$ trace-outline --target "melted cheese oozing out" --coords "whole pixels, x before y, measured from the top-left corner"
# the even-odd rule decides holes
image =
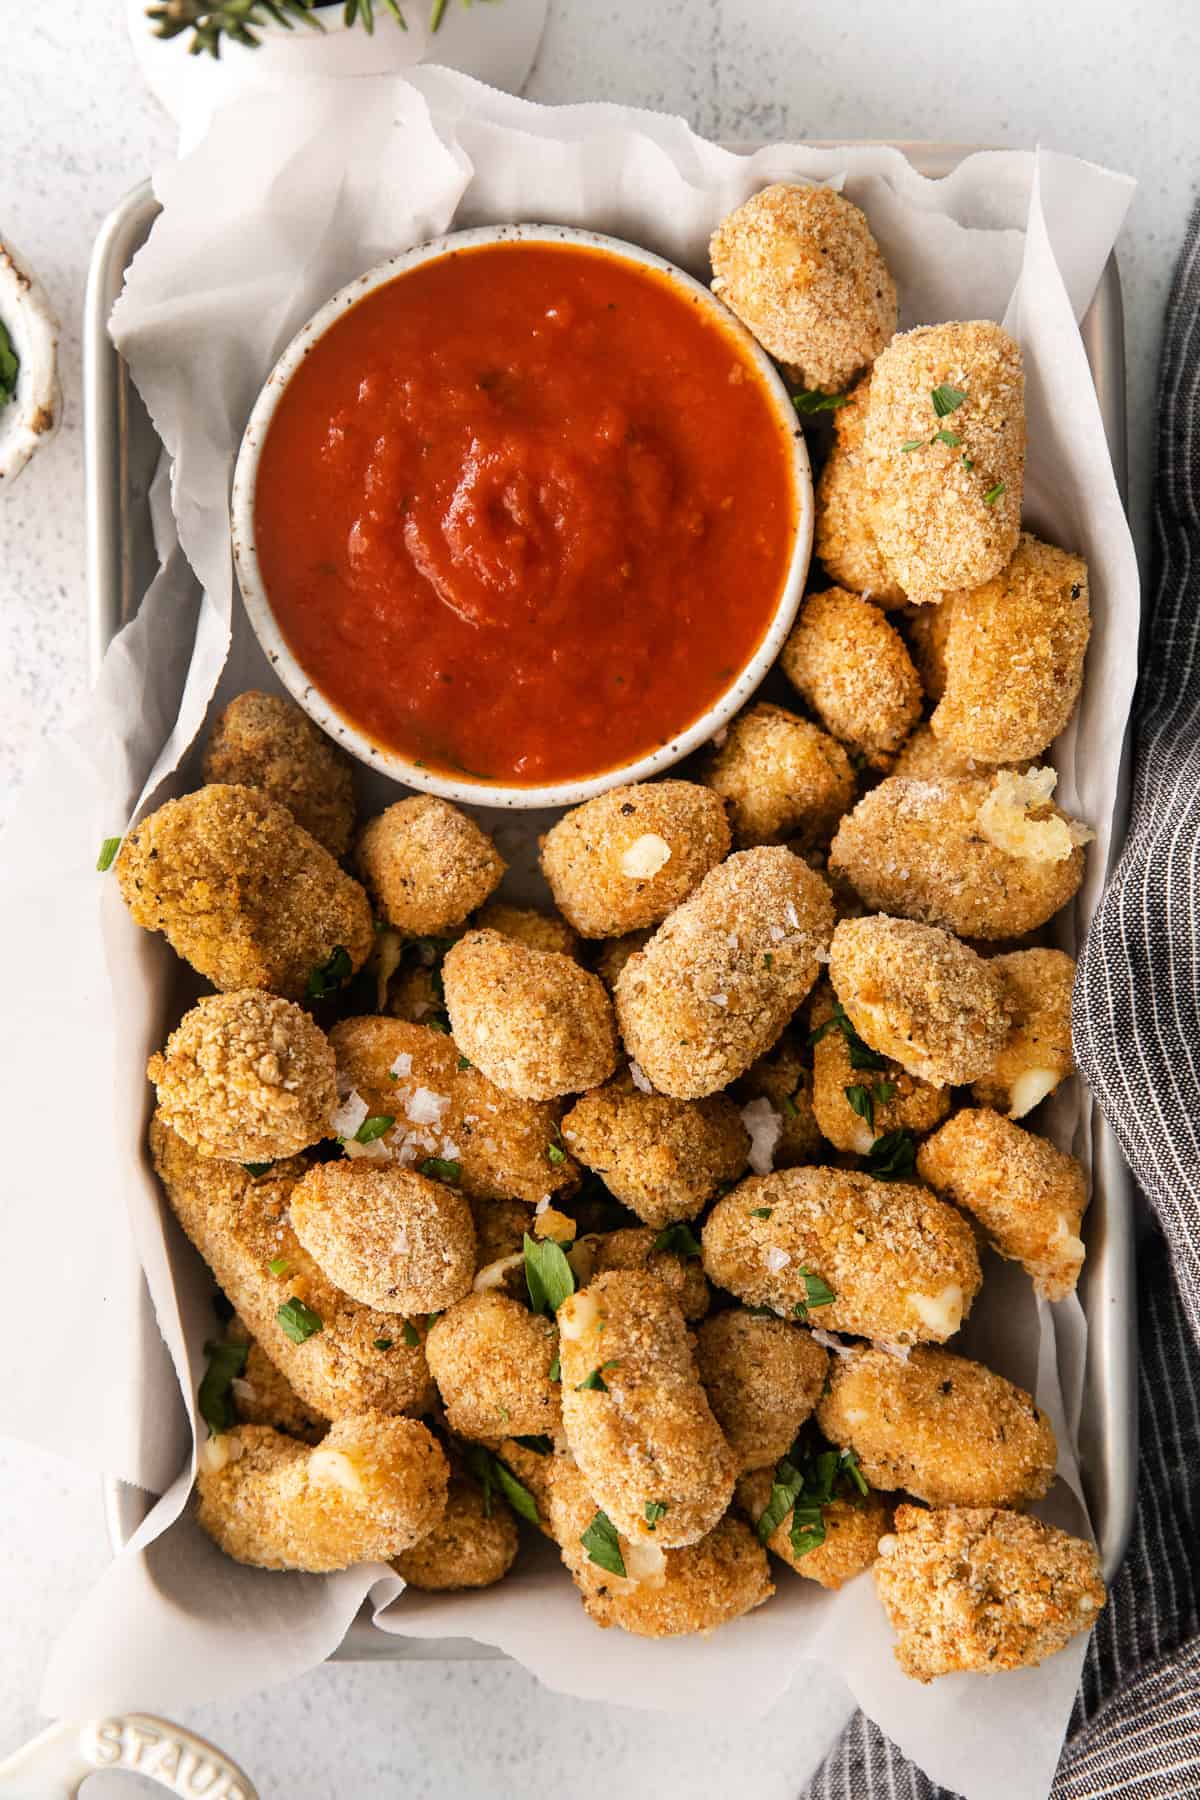
[[[360,1471],[351,1457],[343,1451],[318,1448],[311,1453],[308,1465],[309,1478],[312,1483],[333,1485],[355,1495],[363,1495],[364,1487]]]
[[[666,1568],[665,1552],[655,1543],[644,1540],[632,1542],[622,1537],[620,1541],[627,1577],[634,1584],[656,1587],[661,1586],[665,1578]]]
[[[1071,1219],[1066,1214],[1059,1214],[1050,1242],[1052,1249],[1061,1256],[1082,1264],[1085,1257],[1085,1246],[1073,1228]]]
[[[947,1285],[934,1296],[910,1290],[907,1296],[908,1305],[926,1327],[939,1339],[948,1338],[959,1328],[963,1317],[964,1294],[961,1285],[954,1283]]]
[[[1023,1117],[1052,1092],[1058,1085],[1060,1077],[1054,1070],[1034,1067],[1025,1070],[1013,1081],[1010,1091],[1009,1117],[1015,1119]]]
[[[559,1311],[559,1326],[562,1337],[576,1342],[595,1328],[599,1315],[599,1304],[596,1296],[585,1291],[571,1297]]]
[[[631,879],[650,879],[667,863],[672,854],[670,844],[658,833],[645,833],[628,845],[621,855],[620,864],[622,874]]]
[[[472,1286],[474,1291],[480,1292],[489,1291],[502,1286],[507,1275],[512,1271],[522,1266],[524,1262],[523,1252],[516,1252],[480,1268],[476,1274]]]

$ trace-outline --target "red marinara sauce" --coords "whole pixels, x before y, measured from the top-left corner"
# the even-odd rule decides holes
[[[260,453],[254,520],[261,574],[284,639],[313,683],[348,721],[376,743],[430,768],[522,787],[587,777],[627,763],[669,741],[705,712],[763,640],[781,591],[797,533],[791,441],[738,334],[659,274],[589,247],[513,242],[461,250],[420,265],[357,301],[312,347],[282,394]]]

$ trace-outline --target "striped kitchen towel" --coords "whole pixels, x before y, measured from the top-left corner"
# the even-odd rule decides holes
[[[1167,311],[1159,401],[1153,559],[1133,727],[1133,796],[1128,842],[1089,931],[1080,961],[1074,1006],[1074,1036],[1079,1065],[1120,1141],[1154,1217],[1139,1256],[1139,1500],[1131,1545],[1091,1644],[1051,1800],[1200,1800],[1200,206],[1191,219]],[[953,1800],[904,1758],[863,1715],[856,1715],[806,1791],[805,1800]]]

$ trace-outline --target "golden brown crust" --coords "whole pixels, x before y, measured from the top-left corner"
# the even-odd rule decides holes
[[[616,984],[616,1011],[627,1048],[655,1089],[678,1098],[700,1098],[727,1086],[768,1050],[813,984],[834,923],[832,902],[826,881],[785,848],[763,847],[736,853],[707,876],[694,895],[671,915],[642,951],[628,960]]]
[[[474,1292],[447,1310],[431,1327],[425,1344],[429,1365],[445,1407],[449,1428],[464,1437],[489,1441],[508,1435],[556,1434],[561,1428],[560,1386],[549,1377],[559,1347],[553,1320],[532,1314],[525,1306],[497,1291]]]
[[[595,971],[610,992],[614,990],[617,979],[628,960],[648,942],[653,933],[652,929],[645,929],[601,942],[595,958]]]
[[[702,1231],[705,1270],[711,1280],[751,1306],[768,1306],[785,1317],[803,1317],[811,1290],[805,1274],[819,1278],[834,1292],[833,1302],[812,1307],[812,1321],[821,1327],[895,1344],[945,1340],[960,1328],[982,1279],[973,1234],[962,1216],[916,1183],[878,1181],[863,1173],[835,1168],[795,1168],[747,1179],[715,1205]]]
[[[233,1380],[231,1392],[235,1416],[239,1424],[266,1425],[286,1435],[310,1444],[319,1443],[329,1430],[329,1422],[300,1398],[281,1371],[276,1368],[256,1341],[251,1338],[242,1321],[235,1317],[230,1323],[227,1334],[229,1339],[247,1343],[247,1355],[243,1375]]]
[[[947,777],[954,778],[977,775],[989,776],[993,765],[982,759],[960,755],[934,735],[927,722],[917,726],[906,740],[891,769],[890,774],[920,781],[935,782]],[[925,612],[935,614],[943,612],[945,608],[925,608]]]
[[[159,1113],[175,1132],[202,1154],[239,1162],[260,1162],[293,1156],[331,1133],[330,1119],[336,1104],[336,1062],[326,1036],[299,1006],[255,988],[204,997],[186,1014],[162,1051],[151,1058],[146,1072],[157,1087]]]
[[[939,701],[946,686],[945,649],[952,610],[952,603],[948,599],[942,602],[911,606],[905,610],[904,621],[905,634],[914,663],[920,675],[926,696],[933,702]]]
[[[782,1319],[756,1316],[734,1307],[701,1324],[696,1336],[696,1364],[711,1407],[742,1472],[772,1466],[788,1453],[798,1430],[812,1412],[826,1380],[829,1356],[806,1331]]]
[[[213,784],[159,807],[125,837],[115,867],[123,899],[136,923],[164,934],[174,951],[220,989],[261,988],[294,1000],[303,998],[311,973],[327,964],[336,948],[344,949],[354,971],[363,965],[375,939],[370,906],[362,887],[342,871],[327,850],[298,825],[286,809],[253,788]]]
[[[597,1275],[616,1269],[644,1270],[662,1281],[687,1321],[695,1321],[703,1318],[709,1309],[711,1294],[699,1256],[688,1256],[666,1249],[655,1249],[658,1233],[650,1227],[632,1227],[599,1234],[594,1240],[595,1253],[592,1274]]]
[[[854,1068],[849,1043],[843,1030],[835,1026],[820,1034],[813,1048],[812,1109],[820,1134],[840,1151],[867,1156],[877,1138],[901,1129],[919,1136],[935,1128],[950,1112],[951,1094],[910,1073],[897,1062],[883,1057],[883,1067],[874,1071]],[[809,1020],[815,1033],[834,1017],[834,995],[824,983],[810,1003]],[[852,1106],[846,1090],[865,1088],[869,1095],[870,1120]],[[777,1155],[776,1166],[784,1166]]]
[[[382,916],[396,929],[410,935],[437,935],[458,926],[491,895],[503,877],[506,866],[491,841],[472,818],[445,800],[429,795],[416,795],[393,804],[365,825],[358,838],[355,855],[362,877]]]
[[[202,761],[202,781],[255,788],[286,808],[295,820],[335,857],[341,858],[349,847],[354,825],[354,800],[350,758],[292,702],[280,696],[250,690],[235,697],[220,714],[210,734]]]
[[[490,931],[471,931],[448,952],[442,969],[446,1002],[456,1043],[463,1054],[491,1081],[506,1092],[525,1099],[545,1100],[594,1087],[612,1074],[617,1062],[617,1040],[612,1006],[603,984],[569,957],[533,949]]]
[[[863,446],[871,377],[865,375],[854,387],[846,403],[833,414],[834,440],[816,488],[814,552],[833,582],[887,609],[904,604],[906,596],[892,577],[880,551],[870,520],[871,500],[869,467]]]
[[[871,1049],[900,1063],[909,1073],[937,1087],[967,1083],[991,1066],[1010,1028],[1012,1018],[1003,975],[947,931],[908,920],[877,915],[838,923],[830,947],[831,984],[858,1034]]]
[[[483,1588],[497,1584],[508,1572],[520,1547],[516,1521],[504,1502],[494,1495],[489,1506],[477,1486],[464,1477],[451,1474],[444,1513],[434,1527],[411,1548],[393,1559],[393,1566],[409,1585],[421,1591],[441,1592]]]
[[[837,1498],[821,1508],[825,1534],[823,1542],[798,1554],[791,1542],[793,1512],[791,1508],[766,1539],[766,1548],[802,1576],[834,1591],[875,1564],[880,1541],[891,1528],[891,1515],[885,1500],[875,1492],[857,1499]],[[737,1489],[737,1503],[755,1526],[768,1505],[773,1481],[773,1471],[764,1468],[741,1477]]]
[[[1071,1034],[1071,1015],[1075,960],[1062,951],[1032,947],[992,958],[990,966],[1004,977],[1014,1022],[989,1070],[972,1085],[972,1096],[976,1103],[1020,1119],[1075,1071]]]
[[[660,1228],[674,1221],[694,1218],[723,1183],[734,1180],[745,1168],[750,1141],[733,1101],[723,1094],[691,1102],[640,1091],[625,1072],[582,1097],[562,1120],[562,1140],[584,1165],[600,1175],[609,1191],[648,1225]]]
[[[1049,1422],[1028,1393],[982,1365],[941,1349],[917,1346],[903,1360],[886,1351],[868,1350],[834,1360],[829,1388],[816,1409],[821,1432],[839,1447],[854,1449],[865,1479],[875,1488],[903,1490],[931,1505],[1018,1507],[1045,1496],[1054,1480],[1057,1442]]]
[[[746,709],[730,725],[721,744],[710,757],[704,780],[727,803],[738,847],[795,841],[798,847],[827,842],[839,818],[853,803],[855,788],[854,772],[842,745],[812,723],[780,707],[761,702]]]
[[[311,1167],[291,1193],[290,1215],[297,1238],[333,1283],[352,1298],[386,1313],[417,1314],[443,1310],[470,1291],[476,1268],[475,1230],[467,1199],[446,1184],[400,1168],[335,1161]]]
[[[798,1166],[819,1160],[822,1153],[822,1135],[814,1111],[814,1073],[804,1040],[786,1028],[771,1049],[752,1064],[735,1086],[739,1098],[752,1104],[757,1099],[766,1099],[779,1121],[780,1130],[772,1152],[773,1168]]]
[[[319,1573],[395,1556],[419,1540],[435,1526],[446,1505],[448,1470],[444,1454],[427,1428],[416,1421],[369,1411],[340,1418],[315,1450],[262,1426],[242,1426],[211,1440],[200,1460],[197,1475],[198,1522],[232,1559],[258,1567]]]
[[[697,1375],[683,1315],[661,1282],[650,1274],[626,1270],[600,1275],[559,1307],[563,1426],[572,1452],[591,1491],[618,1531],[635,1541],[651,1535],[646,1507],[657,1504],[668,1509],[655,1523],[654,1542],[664,1550],[695,1542],[713,1528],[733,1497],[735,1460],[714,1418]]]
[[[1089,1194],[1083,1167],[1068,1153],[987,1108],[961,1110],[922,1145],[916,1162],[921,1178],[979,1219],[993,1247],[1004,1257],[1021,1262],[1033,1279],[1036,1290],[1049,1300],[1062,1299],[1074,1291],[1086,1252],[1079,1233]]]
[[[679,780],[664,780],[616,787],[567,812],[548,832],[542,843],[541,866],[558,906],[574,928],[586,938],[609,938],[657,924],[692,893],[704,876],[729,852],[730,832],[723,805],[706,787]]]
[[[927,326],[896,336],[874,364],[864,442],[869,464],[871,525],[892,576],[915,602],[938,601],[946,591],[984,583],[1006,565],[1018,542],[1023,491],[1025,448],[1024,376],[1020,349],[1010,336],[989,320]],[[938,415],[932,392],[947,387],[965,396],[950,414]],[[943,430],[954,442],[934,437]]]
[[[901,636],[878,607],[844,589],[835,587],[807,596],[779,659],[785,674],[832,735],[856,748],[873,767],[885,768],[921,716],[921,682]]]
[[[571,956],[578,959],[580,950],[579,938],[567,921],[555,913],[530,907],[521,907],[493,899],[481,909],[473,923],[477,929],[492,930],[534,949]]]
[[[898,1639],[894,1654],[905,1673],[922,1682],[956,1671],[994,1672],[1036,1665],[1062,1648],[1076,1633],[1090,1629],[1106,1598],[1096,1553],[1089,1544],[1027,1515],[990,1509],[953,1509],[933,1511],[902,1505],[896,1512],[894,1534],[883,1540],[874,1573],[881,1602]]]
[[[714,290],[774,357],[788,366],[789,377],[804,388],[840,393],[881,351],[896,327],[896,294],[892,279],[862,211],[831,188],[779,182],[764,188],[721,221],[709,244]]]

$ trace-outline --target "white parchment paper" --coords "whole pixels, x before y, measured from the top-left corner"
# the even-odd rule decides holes
[[[1061,799],[1098,831],[1083,891],[1061,925],[1066,946],[1076,944],[1102,884],[1123,731],[1136,672],[1137,572],[1077,327],[1132,198],[1129,180],[1063,156],[992,152],[968,157],[946,181],[923,180],[896,151],[777,145],[743,158],[698,139],[680,120],[608,106],[543,109],[428,67],[408,77],[304,82],[224,108],[194,151],[157,178],[163,212],[132,270],[112,327],[172,460],[172,510],[157,508],[163,568],[136,618],[112,647],[90,708],[33,779],[9,836],[0,918],[9,947],[9,1028],[0,1044],[0,1088],[11,1105],[4,1243],[10,1283],[9,1338],[27,1348],[25,1378],[0,1392],[0,1427],[165,1495],[61,1638],[46,1678],[45,1707],[70,1717],[129,1707],[164,1710],[281,1681],[325,1656],[368,1596],[383,1629],[420,1637],[469,1636],[509,1651],[551,1686],[581,1696],[669,1710],[765,1710],[784,1693],[807,1657],[836,1668],[869,1714],[936,1780],[973,1800],[1041,1800],[1048,1791],[1078,1679],[1083,1639],[1040,1669],[918,1686],[900,1676],[870,1580],[829,1596],[776,1565],[779,1592],[770,1606],[706,1639],[653,1643],[593,1627],[548,1546],[529,1545],[514,1576],[492,1592],[438,1598],[408,1593],[380,1566],[323,1579],[244,1570],[214,1550],[188,1515],[195,1391],[212,1322],[209,1279],[163,1208],[142,1147],[149,1102],[143,1061],[161,1040],[173,1001],[171,953],[128,922],[112,883],[91,873],[98,841],[188,782],[190,754],[212,709],[245,686],[273,684],[234,598],[226,498],[240,432],[259,385],[290,336],[335,289],[376,261],[455,225],[527,219],[581,224],[643,242],[703,276],[708,236],[721,215],[772,178],[828,179],[865,208],[898,281],[903,324],[977,315],[1004,319],[1025,348],[1029,410],[1028,521],[1089,560],[1095,625],[1080,716],[1060,745]],[[1085,1332],[1077,1303],[1037,1308],[1021,1270],[993,1261],[963,1345],[1035,1391],[1059,1430],[1063,1462],[1052,1516],[1086,1531],[1073,1450]],[[1053,1134],[1088,1158],[1087,1104],[1073,1083],[1053,1108]],[[67,1328],[46,1332],[46,1281]]]

